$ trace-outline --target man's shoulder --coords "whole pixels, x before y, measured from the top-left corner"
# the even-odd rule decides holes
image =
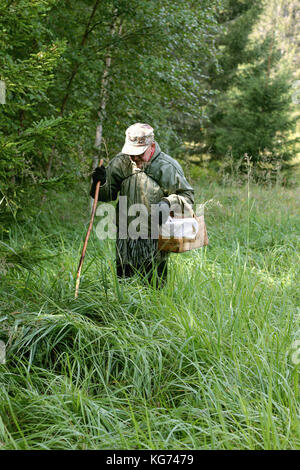
[[[183,171],[181,166],[178,162],[178,161],[174,159],[174,158],[162,151],[161,151],[159,155],[157,157],[157,163],[166,167],[167,170],[168,166],[170,168],[172,168],[179,172],[183,174]]]
[[[108,171],[112,178],[115,178],[119,180],[122,180],[126,178],[132,174],[132,165],[130,157],[128,155],[121,153],[119,153],[114,157],[110,160],[107,166]]]
[[[121,153],[119,153],[113,157],[109,162],[108,165],[114,167],[127,167],[132,164],[131,163],[130,157],[128,155]]]
[[[111,162],[116,161],[121,162],[126,161],[130,161],[130,159],[129,155],[125,154],[121,152],[117,154],[109,161]]]

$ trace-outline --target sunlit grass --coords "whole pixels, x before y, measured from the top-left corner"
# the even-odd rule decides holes
[[[119,282],[114,274],[113,243],[100,241],[93,235],[89,243],[78,298],[74,300],[74,278],[86,227],[83,215],[87,202],[83,196],[78,204],[73,204],[72,195],[51,193],[42,208],[32,209],[27,221],[12,224],[0,242],[1,273],[0,322],[2,339],[7,343],[7,363],[0,366],[0,447],[7,449],[284,449],[299,448],[299,366],[292,361],[292,344],[299,338],[299,189],[250,187],[250,199],[246,186],[226,187],[198,184],[197,202],[211,200],[206,213],[210,244],[208,248],[170,257],[168,284],[159,292],[141,283],[137,278]]]

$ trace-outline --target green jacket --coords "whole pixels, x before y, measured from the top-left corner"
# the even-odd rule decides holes
[[[190,184],[187,182],[182,169],[178,162],[163,152],[161,150],[157,142],[155,152],[149,163],[146,163],[142,170],[138,169],[129,156],[121,153],[111,160],[106,169],[107,179],[105,185],[100,188],[98,201],[112,201],[117,199],[118,195],[128,197],[128,206],[137,203],[145,204],[147,207],[151,204],[155,204],[165,198],[169,201],[171,205],[178,204],[182,207],[194,204],[194,191]]]
[[[151,204],[158,204],[162,199],[167,199],[171,206],[171,210],[192,212],[192,205],[194,202],[194,190],[185,178],[183,171],[179,163],[168,155],[161,151],[160,146],[156,143],[155,153],[149,162],[144,164],[143,168],[139,169],[129,156],[121,153],[119,154],[110,161],[106,169],[106,183],[100,187],[98,200],[106,202],[116,200],[118,196],[127,196],[127,206],[129,211],[130,206],[134,204],[143,204],[147,210],[149,216],[148,233],[148,242],[145,240],[139,240],[140,243],[148,244],[148,248],[142,251],[148,253],[155,251],[157,244],[151,240]],[[121,258],[127,262],[130,257],[129,253],[128,244],[130,241],[132,247],[132,241],[128,235],[128,240],[119,241],[119,248],[121,252]],[[127,226],[134,220],[135,216],[130,217],[127,212]],[[116,224],[119,228],[119,202],[117,208],[117,213]],[[95,188],[94,184],[90,193],[94,198]],[[117,247],[119,238],[117,234]]]

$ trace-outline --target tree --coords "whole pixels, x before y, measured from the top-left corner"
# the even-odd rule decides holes
[[[103,152],[105,144],[111,157],[121,149],[126,128],[135,121],[147,121],[155,127],[157,137],[167,150],[172,149],[177,138],[175,121],[202,114],[203,97],[207,92],[207,85],[203,80],[199,65],[215,60],[214,36],[219,28],[214,14],[219,0],[197,2],[193,1],[171,0],[79,0],[75,3],[68,0],[6,1],[0,7],[1,77],[7,85],[7,104],[0,108],[1,130],[1,190],[7,199],[16,200],[14,193],[15,183],[20,184],[31,179],[33,184],[43,183],[52,176],[77,178],[90,172],[93,159],[99,151]]]
[[[255,164],[267,159],[272,165],[279,161],[286,161],[294,156],[297,140],[290,135],[295,129],[297,117],[293,115],[292,90],[292,62],[288,56],[286,44],[281,41],[279,47],[278,40],[283,38],[288,16],[288,24],[294,24],[292,20],[295,9],[295,1],[287,3],[279,2],[273,3],[273,9],[269,10],[269,3],[261,3],[264,14],[260,17],[254,9],[257,5],[253,5],[246,15],[251,23],[251,28],[247,28],[248,35],[243,34],[244,42],[239,34],[240,28],[231,28],[232,38],[237,37],[233,43],[244,44],[240,54],[229,53],[229,57],[240,57],[240,63],[235,67],[231,82],[226,79],[220,98],[216,103],[216,111],[210,114],[212,124],[207,133],[207,139],[214,159],[220,159],[229,151],[235,159],[240,159],[247,153]],[[223,67],[222,78],[226,69],[224,62],[228,67],[229,61],[219,60]]]
[[[23,0],[18,2],[7,1],[0,6],[1,27],[0,32],[0,77],[6,85],[6,103],[0,106],[0,172],[2,197],[7,200],[9,189],[14,189],[15,183],[28,176],[34,180],[45,163],[49,142],[58,131],[61,124],[60,120],[53,116],[53,108],[49,102],[48,93],[54,81],[54,70],[64,50],[64,42],[52,42],[48,30],[40,22],[56,1],[34,1]],[[34,165],[36,171],[35,175],[32,171]]]
[[[253,163],[258,163],[267,157],[270,163],[289,160],[294,154],[294,145],[297,141],[290,137],[290,132],[295,129],[296,119],[291,116],[291,83],[284,72],[272,74],[270,68],[276,60],[274,51],[271,58],[268,52],[274,39],[270,38],[269,42],[264,45],[265,55],[264,60],[258,61],[255,65],[250,65],[241,71],[236,81],[235,87],[231,89],[223,103],[222,117],[215,132],[215,153],[221,158],[229,151],[234,159],[240,159],[246,154],[251,157]]]
[[[222,119],[222,111],[225,107],[223,106],[227,98],[226,93],[233,85],[238,74],[239,68],[242,64],[251,63],[257,55],[256,48],[250,49],[247,47],[250,35],[261,13],[263,7],[260,0],[251,0],[246,2],[242,0],[224,0],[216,10],[216,21],[219,26],[216,32],[215,39],[216,54],[214,60],[209,60],[201,66],[202,75],[202,79],[205,84],[207,100],[203,101],[202,114],[202,118],[198,119],[197,115],[191,117],[186,122],[183,130],[186,141],[195,143],[187,150],[193,154],[201,154],[210,153],[212,158],[215,156],[215,133]]]

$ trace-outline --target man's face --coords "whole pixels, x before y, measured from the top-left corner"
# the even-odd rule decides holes
[[[136,164],[139,169],[142,165],[144,161],[143,162],[143,158],[144,154],[140,154],[142,155],[137,155],[131,156],[132,161],[136,163]]]
[[[139,155],[135,155],[131,156],[131,158],[136,164],[138,168],[141,168],[143,164],[144,163],[148,161],[148,157],[150,156],[153,149],[154,146],[155,148],[155,144],[153,144],[149,146],[143,154]]]

